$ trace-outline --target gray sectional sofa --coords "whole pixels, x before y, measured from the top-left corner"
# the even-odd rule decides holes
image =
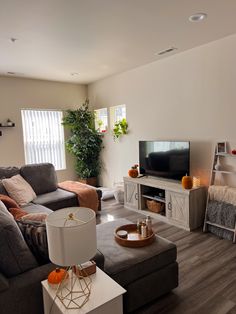
[[[128,248],[120,246],[114,240],[114,230],[119,226],[131,222],[125,219],[121,219],[103,224],[97,226],[97,253],[94,259],[100,268],[128,291],[124,296],[124,312],[131,312],[177,287],[178,283],[178,265],[176,261],[177,252],[175,244],[156,236],[156,240],[152,245],[142,248]],[[43,262],[38,258],[33,246],[30,246],[19,222],[18,225],[9,212],[0,209],[0,314],[43,314],[43,301],[41,283],[55,266],[47,262]],[[0,167],[0,178],[21,174],[24,178],[33,188],[37,196],[32,202],[23,208],[29,213],[42,212],[49,212],[65,207],[78,206],[77,196],[73,193],[57,188],[57,184],[54,167],[50,164],[26,165],[20,168],[14,167],[6,168]],[[6,191],[0,181],[0,194],[6,194]],[[46,233],[43,241],[47,242]]]
[[[19,227],[11,215],[7,212],[0,210],[0,313],[5,314],[43,314],[43,301],[42,296],[41,281],[45,279],[51,270],[56,266],[50,263],[42,264],[41,260],[39,261],[27,245]],[[43,164],[25,165],[20,168],[16,167],[0,167],[0,179],[10,177],[19,174],[31,185],[37,196],[31,203],[22,208],[29,213],[45,212],[49,213],[53,210],[56,210],[64,207],[79,206],[77,195],[71,192],[63,190],[57,187],[57,179],[55,170],[53,165],[48,163]],[[96,262],[99,267],[103,269],[104,259],[102,254],[98,252],[95,257]],[[8,194],[0,180],[0,194]],[[97,192],[100,200],[101,194],[100,189]]]

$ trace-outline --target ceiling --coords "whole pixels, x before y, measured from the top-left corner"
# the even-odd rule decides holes
[[[223,37],[236,33],[236,0],[230,0],[77,0],[0,0],[0,75],[7,75],[67,82],[82,83],[86,84],[169,56]],[[197,23],[189,22],[188,17],[193,14],[204,11],[208,15],[207,19]],[[156,53],[171,47],[179,48],[168,54],[160,56]],[[15,42],[11,42],[10,38],[17,38]],[[16,74],[6,74],[12,71]]]

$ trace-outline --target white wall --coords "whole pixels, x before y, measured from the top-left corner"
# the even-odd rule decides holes
[[[89,85],[88,92],[90,103],[96,108],[108,107],[125,103],[127,107],[127,120],[129,124],[129,135],[123,137],[119,143],[114,143],[111,134],[106,134],[104,138],[105,148],[103,152],[104,169],[101,184],[111,186],[115,182],[121,181],[126,174],[131,165],[138,162],[138,140],[168,139],[177,140],[191,140],[191,175],[200,175],[203,183],[207,185],[209,178],[209,170],[211,166],[213,149],[215,142],[220,141],[236,141],[236,68],[235,64],[236,34],[197,48],[192,49],[118,75],[102,80]]]
[[[0,138],[0,166],[20,166],[25,163],[24,156],[23,138],[22,129],[21,116],[20,109],[24,108],[57,109],[74,109],[80,106],[84,101],[87,95],[87,87],[84,85],[73,84],[36,80],[16,78],[0,77],[0,123],[9,118],[16,123],[16,128],[1,128],[3,134]],[[66,159],[67,169],[57,172],[59,181],[71,179],[71,180],[76,178],[74,167],[74,162],[71,156],[67,154]]]

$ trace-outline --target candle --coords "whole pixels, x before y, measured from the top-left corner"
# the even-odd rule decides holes
[[[193,188],[200,187],[200,177],[196,176],[194,176],[193,179]]]

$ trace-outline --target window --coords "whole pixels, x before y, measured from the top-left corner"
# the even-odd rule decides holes
[[[110,116],[111,126],[113,127],[116,122],[119,121],[120,121],[125,118],[126,120],[126,105],[118,105],[120,106],[115,106],[110,108]]]
[[[108,117],[107,108],[103,108],[101,109],[95,110],[95,126],[99,131],[99,132],[103,133],[107,131],[108,125]]]
[[[21,110],[23,129],[24,148],[25,156],[25,162],[28,164],[45,162],[49,162],[54,165],[56,170],[65,169],[65,154],[64,133],[64,129],[61,124],[62,120],[62,111],[38,110]]]

